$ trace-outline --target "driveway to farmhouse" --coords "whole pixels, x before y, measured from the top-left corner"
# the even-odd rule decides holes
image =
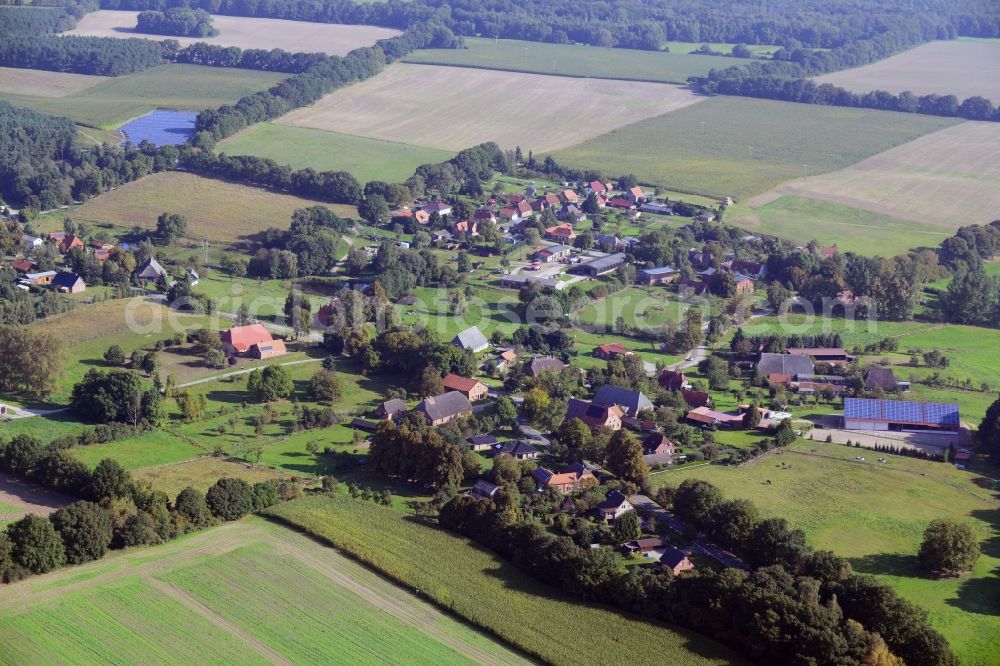
[[[637,512],[656,515],[657,520],[664,522],[673,531],[679,534],[683,534],[685,527],[685,523],[672,514],[645,495],[637,494],[628,499]],[[690,551],[703,554],[719,562],[726,567],[748,570],[747,566],[735,556],[725,551],[717,545],[706,539],[698,538],[693,541],[693,547]]]
[[[189,382],[176,385],[176,388],[183,388],[219,380],[230,377],[246,374],[266,366],[257,366],[203,378]],[[315,359],[309,358],[281,363],[275,365],[286,366],[290,366],[311,363],[321,363],[323,359]]]

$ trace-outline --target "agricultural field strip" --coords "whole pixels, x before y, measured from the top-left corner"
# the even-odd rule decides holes
[[[283,116],[275,122],[446,150],[460,150],[485,141],[495,141],[507,149],[519,145],[526,151],[556,150],[646,118],[660,115],[704,100],[688,90],[666,84],[577,79],[530,74],[396,63],[377,76],[327,95],[316,103]]]
[[[417,603],[407,604],[403,597],[394,598],[340,570],[336,565],[309,553],[306,544],[320,551],[327,549],[308,537],[261,519],[253,518],[236,523],[230,523],[186,537],[183,550],[158,558],[150,558],[148,550],[129,551],[128,556],[118,555],[91,565],[107,569],[104,573],[59,585],[46,585],[51,576],[70,576],[74,569],[66,569],[42,579],[36,579],[0,589],[0,614],[18,611],[35,604],[53,600],[80,590],[98,587],[127,576],[136,576],[213,623],[243,640],[274,663],[292,663],[270,647],[253,637],[242,627],[211,609],[185,589],[156,577],[157,573],[174,569],[201,556],[221,557],[252,543],[266,544],[292,557],[318,572],[332,583],[349,591],[368,604],[414,626],[479,663],[501,666],[512,661],[491,655],[447,632],[441,625],[452,619],[432,605],[413,599]],[[329,550],[332,561],[343,556]],[[408,597],[407,593],[397,586],[392,586]],[[365,571],[366,576],[377,577]]]
[[[1000,208],[1000,189],[996,185],[1000,180],[1000,124],[980,122],[965,122],[918,138],[880,153],[838,171],[788,182],[746,201],[748,206],[761,206],[786,195],[817,199],[949,229],[972,223],[987,223],[995,219]]]
[[[220,34],[213,37],[192,38],[142,34],[134,32],[138,11],[100,10],[85,15],[74,29],[64,34],[122,38],[140,37],[154,40],[175,39],[183,46],[201,42],[217,45],[270,50],[278,48],[291,52],[320,52],[342,56],[357,48],[371,45],[380,39],[386,39],[402,34],[396,30],[382,27],[308,22],[279,19],[212,15],[213,25]]]
[[[928,94],[955,95],[960,101],[966,97],[981,96],[1000,104],[1000,40],[970,39],[930,42],[891,57],[857,68],[830,73],[816,78],[817,83],[829,83],[856,92],[883,90],[897,94],[907,89],[918,96]]]
[[[33,96],[49,98],[59,98],[80,92],[105,81],[109,77],[18,68],[0,67],[0,93],[24,94],[28,90]]]

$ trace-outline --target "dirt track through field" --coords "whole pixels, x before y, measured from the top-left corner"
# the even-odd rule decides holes
[[[0,472],[0,504],[6,504],[18,508],[18,512],[0,513],[0,520],[17,520],[28,514],[46,516],[63,506],[74,501],[72,498],[25,481],[15,476]]]
[[[396,63],[375,77],[337,91],[311,105],[280,117],[276,123],[331,131],[425,147],[458,151],[491,140],[510,150],[516,146],[536,153],[567,147],[624,126],[705,100],[685,88],[666,84],[571,78],[521,73]]]
[[[940,226],[945,231],[974,223],[984,224],[996,219],[1000,202],[1000,123],[966,122],[927,135],[869,158],[839,171],[786,183],[744,202],[753,207],[762,206],[783,196],[790,195],[820,200],[888,215],[897,218]]]
[[[173,585],[147,575],[142,577],[144,582],[162,593],[196,612],[207,620],[221,629],[237,637],[273,664],[284,665],[289,665],[293,663],[282,655],[268,646],[240,627],[217,614],[185,591]]]
[[[372,45],[378,40],[390,38],[400,34],[398,30],[364,25],[349,25],[276,19],[213,15],[212,22],[219,34],[213,37],[192,38],[135,33],[138,11],[99,10],[85,15],[74,30],[63,34],[121,38],[143,38],[155,40],[176,39],[183,47],[198,42],[224,46],[234,46],[245,49],[270,49],[278,48],[291,52],[318,52],[343,56],[355,48]]]

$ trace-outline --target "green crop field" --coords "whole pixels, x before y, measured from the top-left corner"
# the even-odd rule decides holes
[[[176,171],[153,174],[96,197],[82,204],[41,216],[35,224],[39,232],[61,229],[64,217],[91,224],[109,224],[130,229],[134,226],[144,229],[155,229],[157,217],[165,211],[184,215],[188,222],[187,236],[193,239],[232,244],[247,241],[251,236],[272,227],[288,229],[293,210],[316,205],[325,205],[342,217],[357,217],[354,206],[326,204],[294,196]]]
[[[288,164],[295,168],[310,167],[319,171],[346,171],[352,174],[362,183],[374,180],[393,182],[403,182],[412,175],[416,167],[423,164],[444,162],[454,156],[451,152],[316,129],[266,123],[259,123],[220,143],[217,150],[228,155],[252,155],[271,159],[280,164]]]
[[[314,497],[287,503],[268,510],[268,514],[298,527],[334,545],[408,587],[418,589],[433,600],[479,626],[553,664],[613,663],[626,659],[635,664],[670,663],[696,664],[717,663],[741,663],[737,657],[708,639],[680,629],[635,618],[569,599],[552,587],[539,583],[485,550],[446,532],[410,521],[403,512],[347,497]],[[586,650],[580,650],[579,635],[586,631]]]
[[[1000,520],[995,481],[948,465],[883,454],[867,454],[865,463],[855,460],[856,449],[806,440],[795,445],[786,453],[770,456],[738,468],[710,465],[654,475],[657,484],[677,485],[685,478],[701,478],[719,486],[727,497],[751,499],[765,516],[778,516],[805,530],[811,545],[819,549],[828,549],[848,558],[857,571],[877,575],[905,597],[929,611],[932,624],[946,636],[965,664],[979,665],[995,664],[1000,650],[1000,557],[995,545],[1000,534]],[[973,526],[985,549],[971,577],[939,580],[926,577],[918,570],[916,555],[926,524],[934,518],[952,518]]]
[[[0,589],[0,664],[47,663],[97,664],[102,663],[209,663],[228,664],[317,663],[336,653],[337,659],[359,663],[466,664],[479,663],[525,663],[525,659],[516,652],[312,539],[264,520],[253,518],[200,532],[157,547],[114,553],[101,561],[62,570]]]
[[[56,98],[0,92],[0,98],[15,105],[31,108],[41,112],[69,117],[82,125],[102,129],[111,129],[131,119],[157,109],[171,109],[189,111],[199,111],[235,102],[242,97],[267,88],[286,78],[287,74],[232,68],[223,68],[178,64],[167,64],[131,75],[111,78],[79,92]]]
[[[836,244],[839,251],[868,255],[894,256],[920,246],[935,247],[952,233],[948,230],[939,226],[894,218],[888,215],[829,202],[795,196],[782,196],[776,200],[755,208],[743,205],[737,205],[727,209],[725,221],[748,230],[776,236],[804,244],[813,239],[824,245]]]
[[[793,178],[835,170],[952,124],[957,120],[900,113],[807,105],[749,98],[715,97],[695,105],[632,124],[554,153],[557,161],[568,166],[598,169],[610,175],[634,173],[641,182],[714,197],[731,196],[739,200]]]
[[[465,42],[468,48],[463,50],[445,49],[432,49],[418,50],[402,59],[406,62],[580,77],[633,80],[685,84],[688,77],[706,75],[710,69],[727,66],[735,61],[717,57],[689,54],[702,45],[682,42],[667,42],[669,52],[659,52],[513,40],[499,40],[466,37]],[[755,53],[766,54],[777,48],[770,46],[750,46]],[[713,49],[728,52],[733,48],[728,44],[711,44]]]

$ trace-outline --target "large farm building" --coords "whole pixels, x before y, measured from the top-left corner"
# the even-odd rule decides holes
[[[960,427],[960,417],[958,404],[952,403],[940,403],[871,399],[845,398],[844,413],[844,428],[850,430],[877,430],[886,431],[927,430],[958,431]]]

